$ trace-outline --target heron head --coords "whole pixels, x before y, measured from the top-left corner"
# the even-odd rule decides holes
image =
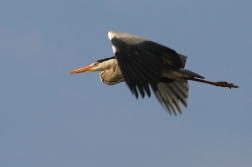
[[[91,65],[86,66],[73,70],[70,72],[69,73],[69,74],[73,74],[85,72],[90,72],[103,71],[102,67],[101,69],[101,64],[98,62],[94,62],[96,63],[92,63]]]
[[[110,68],[111,68],[112,65],[115,59],[114,58],[114,57],[110,58],[109,58],[98,60],[94,63],[93,63],[90,65],[79,68],[74,70],[70,72],[69,73],[69,74],[73,74],[85,72],[89,72],[104,71]]]

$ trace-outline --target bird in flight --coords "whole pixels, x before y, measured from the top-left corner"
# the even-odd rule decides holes
[[[146,95],[150,97],[151,95],[151,88],[156,97],[163,107],[171,114],[177,115],[177,113],[183,114],[180,104],[181,102],[186,108],[189,88],[188,85],[188,80],[200,82],[217,86],[232,88],[239,88],[235,85],[224,81],[213,82],[205,80],[202,76],[184,68],[187,57],[176,52],[175,50],[149,40],[130,34],[119,32],[111,31],[107,34],[112,44],[112,48],[114,55],[113,57],[98,60],[90,65],[71,71],[70,74],[73,74],[85,72],[92,72],[101,71],[100,76],[100,81],[108,85],[113,85],[125,81],[131,92],[137,99],[140,93],[143,99]]]

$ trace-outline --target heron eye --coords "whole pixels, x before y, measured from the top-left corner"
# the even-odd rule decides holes
[[[95,61],[94,66],[96,66],[100,63],[96,62]]]

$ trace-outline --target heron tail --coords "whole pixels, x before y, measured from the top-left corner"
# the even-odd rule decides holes
[[[191,71],[187,70],[183,68],[182,68],[178,71],[182,74],[187,75],[190,77],[192,77],[204,79],[204,77]]]

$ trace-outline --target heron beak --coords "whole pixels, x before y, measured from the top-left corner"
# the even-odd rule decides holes
[[[69,72],[69,74],[73,74],[85,72],[90,72],[90,70],[95,66],[93,65],[89,65],[87,66],[73,70],[74,71]]]

